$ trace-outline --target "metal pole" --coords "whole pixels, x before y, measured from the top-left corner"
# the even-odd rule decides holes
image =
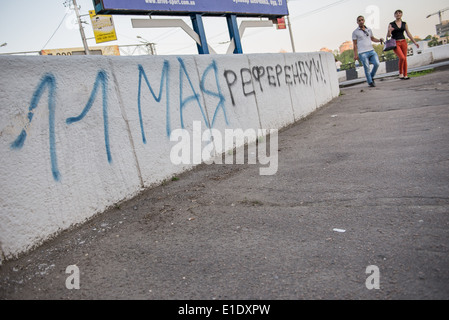
[[[150,47],[151,49],[152,55],[157,55],[156,50],[156,44],[154,43],[150,43]]]
[[[293,52],[296,52],[294,40],[293,35],[292,29],[289,16],[287,16],[288,29],[289,29],[290,36],[292,48]]]
[[[234,43],[234,49],[233,53],[236,54],[242,54],[243,50],[241,41],[241,37],[239,31],[236,15],[227,15],[226,17],[227,21],[230,38]]]
[[[200,44],[197,44],[197,46],[199,54],[210,54],[209,49],[207,41],[203,22],[202,17],[200,14],[191,14],[191,19],[194,31],[196,32],[200,39]]]
[[[81,21],[80,15],[78,9],[77,3],[76,0],[73,0],[73,2],[77,18],[79,26],[82,39],[86,55],[90,55],[90,52],[88,47],[86,38],[83,27]]]
[[[293,52],[296,52],[294,40],[293,36],[293,32],[291,26],[290,18],[288,14],[287,18],[287,22],[290,35],[291,43]],[[287,4],[288,4],[288,0],[287,0]]]

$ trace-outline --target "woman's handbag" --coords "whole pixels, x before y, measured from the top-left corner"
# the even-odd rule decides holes
[[[397,46],[396,41],[396,40],[392,38],[385,40],[385,43],[383,51],[388,51],[396,49]]]

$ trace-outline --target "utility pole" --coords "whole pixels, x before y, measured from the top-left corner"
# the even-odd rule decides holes
[[[287,18],[287,23],[290,35],[290,38],[293,52],[296,52],[294,40],[293,35],[293,33],[290,20],[290,15],[288,15]],[[287,6],[288,4],[288,0],[287,1]]]
[[[152,56],[153,55],[157,55],[156,50],[155,43],[149,43],[151,51]]]
[[[79,26],[80,31],[84,47],[86,55],[90,55],[90,52],[88,47],[86,38],[82,24],[79,12],[78,6],[76,0],[73,0],[73,3]]]
[[[291,28],[290,18],[288,14],[287,18],[287,22],[290,35],[291,43],[293,52],[296,52],[295,45],[293,37],[292,26]]]

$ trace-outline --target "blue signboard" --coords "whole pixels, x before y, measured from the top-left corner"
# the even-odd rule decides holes
[[[95,8],[97,14],[128,14],[132,15],[136,14],[167,15],[185,15],[198,14],[212,16],[220,16],[228,14],[234,14],[240,16],[277,17],[288,15],[287,0],[93,0]]]

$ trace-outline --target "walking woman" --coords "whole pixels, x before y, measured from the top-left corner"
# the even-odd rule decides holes
[[[398,56],[399,60],[399,78],[406,80],[410,79],[407,73],[408,72],[407,55],[408,45],[404,35],[404,31],[411,41],[419,48],[419,44],[415,40],[409,30],[406,22],[402,20],[403,12],[400,10],[396,10],[394,14],[395,18],[395,21],[391,22],[388,27],[387,38],[391,37],[396,40],[397,46],[394,52]]]

